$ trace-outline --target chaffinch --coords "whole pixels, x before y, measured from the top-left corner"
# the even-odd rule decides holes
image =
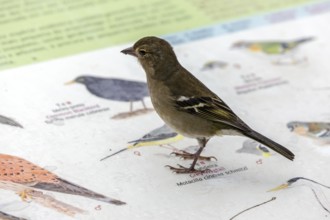
[[[152,103],[156,111],[166,124],[171,127],[180,134],[187,137],[196,138],[200,147],[193,156],[193,161],[190,167],[175,167],[169,166],[170,169],[177,173],[183,173],[202,172],[195,169],[195,165],[208,141],[212,136],[231,135],[240,135],[249,137],[267,146],[290,160],[294,160],[294,154],[286,148],[253,130],[246,124],[231,110],[229,106],[180,64],[170,44],[165,40],[155,37],[144,37],[136,42],[133,47],[128,48],[121,51],[122,53],[136,56],[146,73],[148,87]]]

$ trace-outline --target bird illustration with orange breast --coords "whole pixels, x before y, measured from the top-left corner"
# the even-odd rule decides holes
[[[103,195],[92,191],[80,186],[65,180],[61,178],[47,170],[36,165],[24,159],[14,156],[4,154],[0,154],[0,162],[1,166],[0,173],[0,188],[16,191],[21,196],[23,200],[27,198],[28,192],[37,189],[51,191],[68,194],[77,195],[100,201],[116,205],[122,205],[126,203]]]

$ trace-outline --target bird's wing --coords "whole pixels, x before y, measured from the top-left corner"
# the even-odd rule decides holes
[[[224,124],[236,129],[243,131],[250,130],[250,128],[230,109],[231,108],[218,97],[188,97],[182,96],[175,100],[176,108],[181,111],[197,116],[216,123]]]
[[[261,44],[262,47],[264,52],[270,54],[279,54],[283,52],[284,52],[282,47],[282,43],[280,42],[266,42]]]
[[[0,180],[7,181],[30,186],[34,185],[40,182],[54,183],[57,182],[57,176],[49,171],[22,158],[17,157],[12,155],[0,154],[0,160],[2,167],[0,171]]]
[[[317,137],[320,138],[326,138],[330,137],[330,129],[323,129],[321,130],[317,133],[316,134]]]
[[[140,100],[147,96],[149,96],[147,85],[145,82],[134,81],[121,79],[112,78],[110,79],[104,79],[100,80],[95,83],[91,83],[88,87],[91,92],[96,95],[105,98],[121,101],[135,101]]]
[[[313,135],[319,138],[326,138],[330,137],[330,123],[314,122],[316,123],[310,123],[309,126],[309,132]]]

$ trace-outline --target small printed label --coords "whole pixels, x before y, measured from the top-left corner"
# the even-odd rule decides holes
[[[219,167],[218,165],[214,164],[212,165],[201,167],[201,170],[206,170],[203,172],[197,173],[193,173],[188,176],[191,178],[185,181],[176,182],[177,186],[182,186],[198,182],[212,179],[225,176],[225,175],[229,175],[240,172],[247,171],[248,169],[248,167],[246,166],[235,169],[226,170],[224,167]]]
[[[243,75],[241,77],[243,81],[244,82],[240,85],[234,87],[237,94],[244,94],[254,92],[260,90],[269,88],[285,84],[288,84],[288,81],[281,78],[282,77],[277,77],[265,79],[253,73],[249,74]]]
[[[74,104],[69,101],[68,101],[60,103],[56,103],[54,108],[51,109],[51,113],[47,115],[46,116],[45,124],[50,124],[63,125],[64,121],[68,120],[75,119],[108,111],[111,110],[107,107],[102,107],[98,104],[86,104],[82,103]]]

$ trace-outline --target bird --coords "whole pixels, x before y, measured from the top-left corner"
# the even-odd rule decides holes
[[[300,135],[308,137],[317,140],[323,141],[326,143],[330,143],[330,123],[326,122],[305,122],[293,121],[288,123],[287,122],[287,126],[290,131]]]
[[[0,211],[0,219],[3,220],[27,220],[24,218],[22,218],[11,215],[4,212]]]
[[[196,170],[195,166],[200,155],[210,138],[214,136],[229,135],[239,135],[249,137],[267,146],[290,160],[294,160],[294,154],[286,148],[255,131],[242,121],[230,108],[227,104],[180,64],[171,45],[166,41],[160,38],[152,36],[148,36],[140,39],[132,46],[121,51],[123,53],[136,57],[145,71],[151,100],[154,108],[162,120],[180,134],[187,137],[196,138],[198,142],[199,148],[193,156],[193,161],[190,167],[179,166],[179,167],[168,166],[174,173],[185,173],[202,172],[202,170]]]
[[[314,37],[305,37],[303,38],[302,38],[290,41],[241,41],[235,42],[232,46],[233,49],[247,49],[253,52],[262,52],[266,54],[282,54],[286,53],[295,49],[302,44],[314,40]]]
[[[23,126],[19,123],[12,119],[8,117],[0,115],[0,123],[3,124],[4,124],[17,127],[23,128]]]
[[[267,147],[266,147],[259,143],[253,140],[247,139],[249,140],[244,141],[243,144],[242,148],[239,149],[235,152],[240,153],[247,153],[257,155],[261,155],[264,157],[269,157],[271,156],[270,152]]]
[[[79,83],[85,85],[88,91],[92,94],[98,97],[106,99],[115,101],[128,102],[130,103],[130,109],[129,113],[133,115],[133,102],[141,101],[144,108],[144,110],[150,110],[146,106],[144,100],[145,97],[149,97],[147,86],[145,82],[129,80],[125,79],[113,78],[108,78],[86,75],[75,77],[77,78],[64,84],[69,85],[75,83]]]
[[[122,205],[127,204],[119,200],[108,197],[85,188],[80,186],[61,178],[53,173],[30,162],[22,158],[16,156],[4,154],[0,154],[0,162],[1,166],[0,173],[0,184],[1,188],[4,188],[9,190],[13,190],[19,193],[23,200],[26,198],[29,190],[37,189],[62,193],[81,196],[103,202],[116,205]]]
[[[234,43],[231,48],[234,49],[246,49],[252,52],[261,52],[268,55],[282,55],[287,54],[291,55],[292,61],[292,62],[296,62],[297,61],[293,58],[293,54],[289,54],[294,52],[300,45],[311,41],[314,40],[314,37],[305,37],[297,39],[288,41],[282,41],[278,40],[272,41],[239,41]],[[278,63],[281,61],[277,61]]]
[[[204,64],[201,70],[203,71],[206,70],[211,70],[216,68],[220,68],[223,69],[227,67],[228,65],[229,64],[223,61],[217,60],[212,60],[214,61],[209,61]]]
[[[330,207],[326,207],[326,205],[330,203],[328,203],[329,198],[326,197],[325,194],[321,188],[323,188],[330,189],[330,186],[325,185],[314,180],[308,178],[302,177],[295,177],[290,179],[285,183],[280,185],[272,189],[268,190],[268,192],[273,192],[285,189],[299,185],[301,186],[305,186],[309,187],[312,191],[317,201],[320,205],[326,212],[330,213]]]
[[[127,147],[120,150],[116,152],[101,159],[101,161],[106,159],[117,154],[127,150],[139,147],[148,146],[153,146],[158,145],[160,146],[169,145],[172,143],[179,141],[183,139],[183,136],[174,131],[174,130],[165,124],[153,130],[146,134],[142,137],[136,140],[131,141],[127,142],[130,144]]]

